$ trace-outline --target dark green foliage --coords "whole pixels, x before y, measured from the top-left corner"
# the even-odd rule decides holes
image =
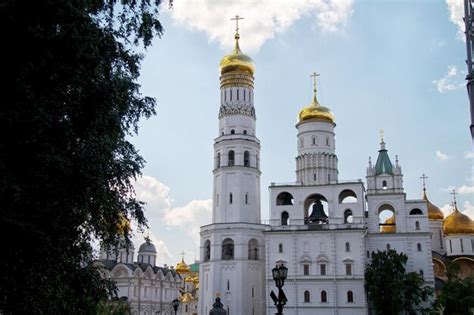
[[[404,313],[405,314],[410,314],[416,310],[425,312],[429,309],[422,309],[420,303],[427,300],[431,296],[433,291],[430,287],[424,286],[424,280],[422,276],[414,272],[407,273],[405,267],[407,260],[407,256],[402,253],[398,253],[393,249],[388,251],[379,251],[372,253],[372,258],[365,271],[365,289],[368,296],[368,300],[376,314],[393,315]]]
[[[93,237],[112,247],[118,240],[118,222],[122,217],[135,218],[140,226],[146,225],[142,203],[135,198],[132,183],[145,163],[127,137],[136,133],[139,118],[154,115],[155,100],[140,94],[137,82],[141,57],[133,51],[133,43],[142,43],[147,47],[155,35],[161,36],[162,28],[157,18],[160,0],[80,0],[76,1],[50,0],[18,1],[0,1],[0,28],[3,41],[2,54],[4,77],[15,83],[5,88],[0,109],[0,235],[2,242],[0,260],[0,313],[59,314],[95,313],[100,300],[106,299],[113,291],[114,286],[101,278],[99,272],[91,266],[92,252],[89,240]]]
[[[437,307],[444,310],[444,314],[451,315],[472,315],[474,307],[474,277],[469,277],[462,279],[458,276],[459,272],[459,267],[454,261],[447,265],[447,282],[445,283],[437,300]]]

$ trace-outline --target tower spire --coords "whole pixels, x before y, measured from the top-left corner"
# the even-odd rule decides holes
[[[313,81],[313,102],[316,104],[318,104],[317,99],[317,77],[321,75],[319,73],[313,72],[314,73],[309,76],[312,77]]]
[[[424,199],[426,200],[427,199],[426,190],[426,184],[425,180],[428,178],[425,174],[421,174],[423,175],[419,178],[422,180],[423,198]]]

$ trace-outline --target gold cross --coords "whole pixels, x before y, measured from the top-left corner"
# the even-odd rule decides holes
[[[244,19],[244,18],[237,15],[236,14],[235,18],[231,18],[230,20],[235,20],[236,22],[236,32],[237,34],[239,29],[238,25],[238,21]]]
[[[426,186],[425,179],[429,178],[424,174],[421,174],[423,175],[419,178],[422,179],[423,186],[423,190],[427,189],[426,188]]]
[[[313,78],[313,90],[316,94],[317,88],[317,80],[316,80],[318,76],[319,76],[321,75],[315,72],[314,71],[312,75],[309,76]]]
[[[384,142],[384,131],[382,128],[380,131],[381,142]]]
[[[453,203],[456,204],[456,195],[458,194],[455,189],[453,189],[451,195],[453,195]]]

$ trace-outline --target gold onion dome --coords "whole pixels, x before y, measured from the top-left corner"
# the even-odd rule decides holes
[[[186,273],[190,271],[189,266],[185,263],[183,257],[182,259],[176,266],[175,270],[179,273]]]
[[[307,120],[314,119],[327,121],[335,124],[335,117],[329,108],[320,105],[317,99],[316,76],[319,76],[315,73],[311,76],[314,77],[314,81],[313,98],[311,104],[303,108],[299,113],[298,118],[298,122],[300,123]]]
[[[183,280],[188,283],[193,282],[194,282],[194,281],[193,277],[187,277]]]
[[[426,201],[427,205],[428,215],[429,220],[442,220],[444,219],[444,215],[443,213],[438,207],[431,203],[427,197],[426,192],[426,191],[424,188],[423,195],[423,200]]]
[[[220,64],[220,71],[221,75],[231,72],[241,72],[248,73],[254,76],[255,70],[255,64],[251,58],[247,55],[242,53],[240,49],[238,41],[240,37],[238,31],[235,35],[235,46],[232,52],[221,59]]]
[[[392,216],[385,220],[384,224],[388,224],[390,225],[385,225],[381,227],[381,232],[384,233],[395,233],[396,231],[395,221],[395,217],[393,214]]]
[[[470,234],[474,234],[474,221],[470,219],[467,215],[461,213],[457,208],[457,204],[454,202],[454,212],[447,216],[443,223],[443,231],[445,235],[451,235]]]

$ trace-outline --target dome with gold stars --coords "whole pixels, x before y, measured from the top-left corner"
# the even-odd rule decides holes
[[[444,219],[443,226],[443,231],[445,235],[453,235],[470,234],[474,234],[474,221],[472,220],[466,215],[460,212],[457,208],[456,202],[454,205],[454,211]]]
[[[427,197],[426,192],[426,190],[424,190],[423,195],[423,200],[425,200],[427,204],[428,216],[429,220],[442,220],[444,219],[444,215],[443,213],[438,207],[431,203]]]
[[[327,121],[335,124],[335,117],[329,108],[320,105],[317,99],[316,76],[318,76],[315,72],[312,76],[314,79],[313,101],[307,106],[300,110],[298,117],[298,123],[309,120],[314,120],[312,119],[319,120]]]
[[[231,72],[240,72],[247,73],[254,76],[255,70],[255,64],[252,59],[241,51],[239,45],[239,40],[240,36],[237,32],[235,35],[235,46],[232,52],[221,59],[220,64],[220,71],[221,75]]]
[[[175,269],[179,274],[184,273],[186,273],[190,271],[189,266],[185,263],[183,257],[182,260],[177,264]]]

